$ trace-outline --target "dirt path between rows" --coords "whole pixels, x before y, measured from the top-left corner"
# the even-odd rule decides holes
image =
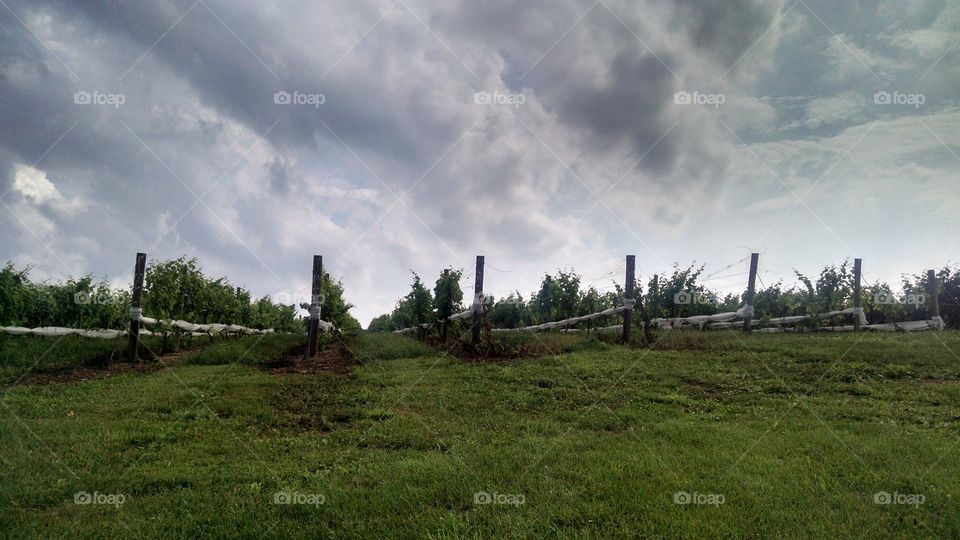
[[[44,385],[87,381],[107,378],[128,373],[150,374],[181,363],[188,355],[196,351],[190,350],[167,354],[155,359],[135,363],[117,362],[101,367],[94,366],[30,372],[15,385]],[[273,374],[297,373],[302,374],[330,371],[340,373],[348,373],[355,361],[344,343],[339,338],[331,342],[311,360],[305,360],[306,346],[297,347],[285,358],[278,362],[264,366],[267,372]]]
[[[39,385],[74,382],[101,379],[128,373],[152,373],[171,366],[179,365],[187,355],[195,351],[191,350],[167,354],[160,357],[135,363],[125,362],[115,362],[103,367],[88,367],[68,368],[46,371],[34,371],[23,377],[18,384]]]
[[[293,373],[304,374],[328,371],[340,373],[348,373],[355,362],[353,357],[341,338],[335,338],[332,342],[326,345],[314,358],[309,360],[305,358],[306,352],[306,345],[296,348],[288,357],[281,361],[267,366],[267,372],[274,374],[282,374]]]

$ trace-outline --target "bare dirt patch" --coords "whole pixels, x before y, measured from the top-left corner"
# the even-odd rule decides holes
[[[315,357],[310,359],[306,359],[306,344],[293,350],[289,356],[281,361],[267,365],[267,372],[274,374],[280,374],[295,373],[304,374],[322,372],[348,373],[355,361],[347,346],[343,343],[342,339],[338,337],[324,347]]]
[[[95,366],[59,369],[43,371],[34,371],[25,376],[18,384],[35,385],[41,385],[65,383],[101,379],[107,378],[128,373],[152,373],[182,363],[183,359],[193,351],[182,351],[177,353],[173,353],[134,363],[126,362],[116,362],[100,367]]]

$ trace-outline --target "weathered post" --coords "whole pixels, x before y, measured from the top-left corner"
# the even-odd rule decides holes
[[[938,319],[941,317],[940,311],[938,291],[938,283],[935,271],[931,269],[927,273],[930,298],[930,305],[931,317]]]
[[[745,307],[750,306],[749,311],[744,318],[744,328],[745,332],[750,333],[752,329],[752,325],[753,313],[752,313],[755,294],[756,278],[758,267],[758,263],[759,253],[752,253],[751,257],[747,292],[745,300]]]
[[[856,312],[854,315],[854,331],[859,331],[861,328],[861,318],[860,311],[862,307],[861,274],[862,274],[862,259],[856,257],[854,261],[853,278],[854,307]]]
[[[313,261],[312,287],[311,290],[311,302],[309,312],[308,347],[307,348],[307,359],[311,359],[316,355],[318,346],[318,337],[320,317],[320,309],[322,290],[322,277],[323,273],[322,264],[322,256],[314,254]]]
[[[635,264],[635,255],[626,255],[626,271],[624,297],[623,328],[623,339],[624,343],[630,343],[631,335],[631,327],[633,311],[634,296]]]
[[[142,314],[141,304],[142,298],[143,284],[145,275],[146,253],[137,253],[136,256],[130,314],[131,318],[128,335],[129,339],[128,348],[128,358],[132,361],[139,361],[139,341],[140,321]]]
[[[473,346],[478,346],[480,341],[481,322],[483,306],[482,304],[483,296],[483,283],[484,261],[484,256],[478,255],[476,258],[474,295],[473,308],[472,342]]]

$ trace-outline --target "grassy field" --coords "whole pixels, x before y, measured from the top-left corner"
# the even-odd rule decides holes
[[[76,336],[48,337],[0,335],[0,388],[17,383],[25,373],[40,372],[48,372],[81,367],[103,367],[115,362],[125,361],[128,343],[126,339],[93,339]],[[161,337],[145,336],[142,340],[145,351],[160,351],[163,342]]]
[[[253,355],[211,353],[150,374],[134,373],[98,380],[8,389],[0,400],[0,531],[11,537],[379,537],[789,537],[960,537],[960,333],[743,336],[731,333],[673,332],[650,350],[586,341],[566,354],[488,362],[460,359],[395,335],[358,336],[347,343],[361,363],[349,374],[269,374],[255,364],[286,346],[281,341],[261,343]]]

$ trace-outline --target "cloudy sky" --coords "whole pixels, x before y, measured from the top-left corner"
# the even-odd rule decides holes
[[[471,276],[474,255],[486,255],[488,292],[534,291],[543,273],[572,267],[598,288],[623,279],[622,255],[634,252],[642,280],[674,263],[704,262],[718,289],[742,290],[746,261],[723,269],[754,250],[762,252],[760,278],[766,284],[860,255],[867,280],[898,282],[897,276],[960,259],[960,2],[943,0],[857,1],[570,0],[474,1],[362,0],[231,2],[225,0],[101,1],[1,0],[0,10],[0,259],[33,266],[35,279],[57,279],[89,273],[129,287],[135,251],[160,259],[192,254],[209,270],[261,294],[307,293],[312,254],[321,254],[333,276],[341,279],[362,323],[385,311],[408,289],[411,268],[432,282],[444,266],[462,267]]]

